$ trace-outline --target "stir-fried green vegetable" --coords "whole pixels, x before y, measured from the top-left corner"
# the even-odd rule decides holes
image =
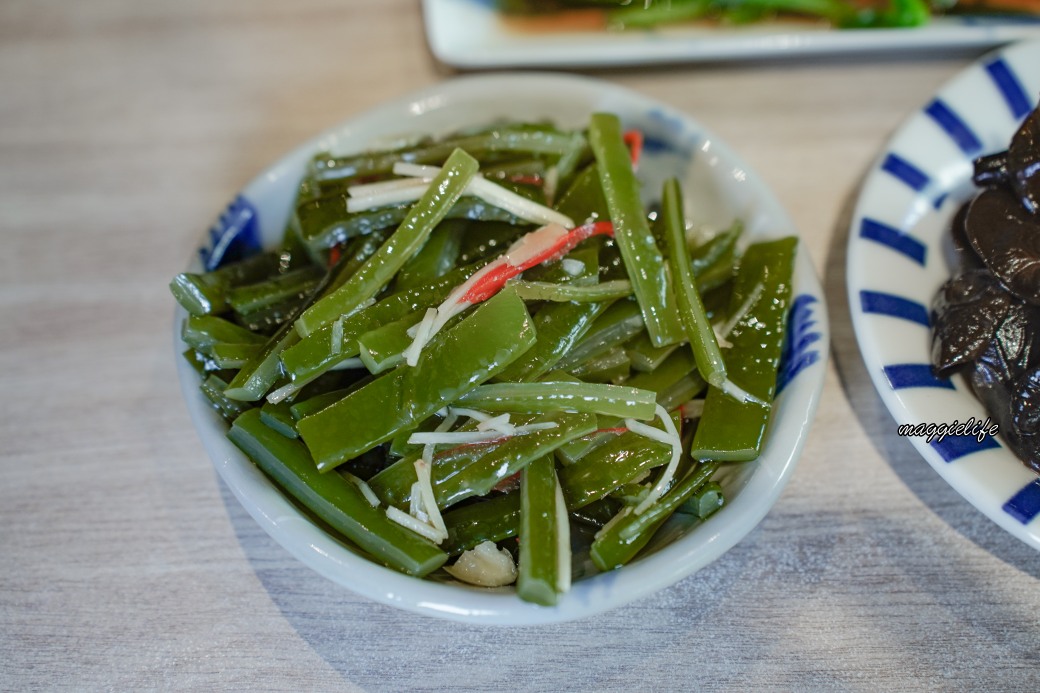
[[[822,21],[836,28],[877,28],[914,27],[927,24],[933,14],[964,12],[1015,12],[1014,4],[997,1],[975,3],[950,1],[931,4],[925,0],[881,0],[858,2],[851,0],[652,0],[641,2],[626,0],[497,0],[496,5],[507,14],[545,15],[549,17],[562,10],[580,10],[602,13],[602,21],[607,28],[618,30],[637,30],[693,21],[713,21],[728,25],[741,25],[779,19],[792,20]]]
[[[768,426],[791,283],[795,239],[758,243],[740,253],[740,223],[699,244],[689,241],[678,182],[667,183],[654,222],[643,207],[635,165],[640,143],[612,114],[596,114],[585,132],[560,130],[545,124],[509,124],[385,152],[316,157],[300,189],[283,245],[204,274],[184,273],[174,279],[170,290],[189,314],[181,329],[188,359],[201,375],[200,390],[230,424],[229,437],[274,483],[339,536],[390,568],[421,577],[439,569],[477,585],[515,584],[520,598],[544,605],[556,604],[571,582],[571,523],[598,528],[594,542],[573,542],[603,571],[634,560],[664,522],[677,511],[688,522],[702,522],[726,503],[723,488],[711,479],[723,462],[756,458]]]

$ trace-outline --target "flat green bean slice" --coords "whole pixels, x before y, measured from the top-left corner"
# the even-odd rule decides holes
[[[452,289],[463,282],[477,269],[477,264],[450,272],[424,287],[415,288],[393,294],[372,305],[342,319],[343,328],[336,350],[332,324],[328,325],[312,333],[281,353],[280,359],[285,371],[293,381],[308,382],[345,360],[359,355],[358,337],[367,332],[387,323],[400,320],[412,312],[438,305],[448,296]]]
[[[520,412],[537,413],[549,410],[559,410],[600,414],[641,419],[650,419],[655,415],[655,392],[631,387],[603,384],[544,380],[532,383],[494,383],[482,385],[462,396],[457,403],[466,407],[493,412]]]
[[[368,261],[341,286],[304,311],[296,321],[295,326],[300,336],[305,336],[349,313],[374,296],[392,279],[401,268],[424,244],[433,230],[444,218],[448,210],[463,193],[468,183],[477,172],[478,163],[463,150],[455,150],[420,199],[410,210],[407,216],[393,234]]]
[[[596,418],[589,414],[554,412],[534,419],[533,423],[552,422],[557,424],[556,428],[541,430],[509,438],[501,444],[483,455],[457,474],[444,482],[439,490],[445,506],[449,506],[470,497],[486,495],[499,483],[520,471],[533,460],[552,453],[563,444],[596,430]]]
[[[568,520],[565,510],[557,500],[559,486],[551,456],[544,456],[530,463],[521,474],[521,487],[520,550],[516,591],[521,599],[547,606],[556,605],[559,594],[569,586],[570,562],[568,549],[566,557],[561,556],[561,533],[565,530]]]
[[[611,520],[597,535],[590,550],[590,556],[597,567],[604,571],[611,570],[627,563],[646,545],[660,526],[701,487],[708,482],[719,466],[719,462],[707,462],[692,470],[659,499],[641,514],[636,515],[631,507],[626,507],[616,519]]]
[[[522,301],[509,291],[504,291],[478,306],[475,311],[452,328],[441,332],[423,350],[415,367],[403,366],[379,376],[332,406],[297,422],[298,431],[311,450],[320,469],[326,471],[390,439],[399,432],[413,428],[441,408],[501,371],[535,344],[535,334],[532,321]]]
[[[500,374],[498,379],[502,381],[533,381],[554,368],[561,357],[569,351],[585,334],[599,315],[610,306],[610,302],[569,303],[549,303],[542,306],[535,315],[534,324],[539,338],[533,349]]]
[[[680,320],[687,340],[691,347],[700,373],[709,382],[721,388],[727,376],[726,366],[714,330],[707,317],[704,306],[696,286],[687,253],[685,237],[685,217],[682,205],[681,191],[678,180],[673,178],[668,180],[665,184],[662,200],[662,223],[668,251],[668,265],[672,271],[673,285],[678,302]]]
[[[266,341],[264,337],[220,317],[209,315],[191,315],[182,323],[181,338],[186,344],[204,353],[208,353],[211,347],[217,344],[244,344],[261,345]]]
[[[564,302],[570,301],[581,302],[608,301],[628,297],[632,294],[631,284],[626,280],[616,280],[589,285],[560,284],[556,283],[519,280],[514,280],[511,284],[522,299],[530,301],[543,301]]]
[[[628,354],[620,347],[613,347],[606,352],[589,359],[570,371],[573,375],[591,383],[612,383],[617,384],[622,382],[628,378],[631,368],[631,364]]]
[[[262,405],[260,416],[262,421],[268,426],[288,438],[293,439],[299,438],[295,426],[295,419],[290,409],[290,404],[287,402],[281,402],[276,404],[268,402]]]
[[[314,289],[325,275],[325,270],[312,265],[297,269],[260,282],[234,288],[228,292],[227,299],[231,307],[238,313],[246,313],[274,305],[294,298],[300,300]]]
[[[378,374],[404,363],[404,350],[412,343],[412,338],[408,334],[408,330],[422,318],[423,311],[416,311],[399,320],[378,327],[363,334],[357,339],[361,360],[370,373]]]
[[[225,393],[227,385],[224,380],[214,374],[209,374],[200,385],[200,389],[218,412],[228,421],[232,421],[249,409],[251,405],[227,397]]]
[[[455,269],[460,254],[462,237],[468,225],[465,221],[447,219],[435,228],[425,246],[410,260],[401,269],[394,281],[395,292],[423,286]]]
[[[498,542],[518,535],[520,520],[520,493],[514,492],[496,496],[451,510],[442,514],[448,533],[448,537],[439,547],[451,556],[457,555],[486,541]]]
[[[615,115],[598,113],[592,116],[588,137],[597,162],[600,181],[614,227],[614,235],[649,333],[655,345],[662,346],[683,340],[682,328],[674,312],[668,310],[670,288],[666,276],[661,270],[664,259],[654,240],[640,197],[639,189],[622,136],[620,121]]]
[[[762,402],[771,403],[775,394],[777,370],[782,349],[791,292],[791,284],[797,238],[786,238],[751,245],[743,255],[735,282],[730,312],[735,315],[747,301],[751,301],[749,309],[726,338],[734,345],[727,358],[731,379]],[[772,408],[752,401],[740,402],[711,386],[706,397],[704,412],[690,453],[698,460],[748,461],[759,457]]]
[[[570,371],[591,359],[604,354],[623,343],[643,330],[644,326],[641,312],[638,303],[630,300],[623,300],[615,302],[597,319],[585,335],[557,364],[558,368]]]
[[[382,508],[372,506],[356,484],[337,474],[320,474],[307,449],[301,442],[287,438],[264,424],[257,409],[253,409],[237,418],[228,435],[229,439],[283,489],[335,530],[370,554],[379,563],[411,575],[424,576],[441,566],[447,559],[447,554],[429,541],[389,520]]]
[[[436,164],[445,160],[456,148],[465,150],[482,162],[490,159],[490,155],[502,153],[551,156],[557,158],[570,154],[583,143],[584,139],[580,133],[555,130],[505,127],[486,132],[445,139],[440,142],[426,143],[419,146],[378,153],[369,153],[346,157],[316,157],[312,168],[315,175],[321,179],[367,176],[389,173],[397,161],[421,164]]]
[[[612,440],[594,449],[573,464],[561,468],[559,474],[564,496],[569,508],[580,508],[606,496],[615,489],[638,478],[654,468],[667,464],[672,454],[671,447],[662,443],[631,432],[615,434]]]
[[[651,372],[658,368],[674,352],[678,345],[670,345],[663,347],[655,347],[647,334],[644,330],[624,345],[633,369],[642,372]]]
[[[170,283],[170,290],[180,305],[192,315],[203,315],[220,313],[227,309],[227,294],[234,287],[264,279],[279,272],[281,258],[278,252],[264,252],[204,274],[192,273],[180,273]]]

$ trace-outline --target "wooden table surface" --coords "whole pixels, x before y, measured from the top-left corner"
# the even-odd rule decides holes
[[[174,305],[167,287],[218,212],[258,170],[307,137],[382,101],[452,76],[428,54],[419,0],[183,0],[175,2],[8,0],[0,5],[0,387],[0,689],[490,690],[500,688],[564,690],[1040,690],[1040,553],[1011,538],[949,488],[896,432],[870,383],[853,339],[844,286],[846,218],[864,172],[894,127],[975,57],[971,52],[739,63],[598,72],[598,76],[682,108],[735,147],[774,190],[801,230],[830,302],[832,355],[818,419],[791,483],[762,524],[722,559],[669,589],[589,621],[516,630],[467,626],[400,612],[352,594],[303,567],[264,534],[222,485],[192,427],[176,381],[170,331]]]

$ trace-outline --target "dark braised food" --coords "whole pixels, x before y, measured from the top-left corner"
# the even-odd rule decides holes
[[[1009,446],[1030,469],[1040,472],[1040,107],[1028,116],[1004,152],[982,157],[975,162],[974,183],[984,189],[961,208],[954,220],[952,234],[963,263],[959,272],[942,286],[933,305],[932,362],[937,374],[944,377],[961,372],[1000,429]]]

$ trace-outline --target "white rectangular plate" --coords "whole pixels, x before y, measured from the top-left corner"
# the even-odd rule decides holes
[[[841,53],[911,51],[994,46],[1025,38],[1040,38],[1040,18],[937,18],[925,27],[908,29],[837,30],[797,23],[767,23],[739,28],[717,28],[692,24],[649,30],[619,31],[563,29],[540,32],[514,29],[494,8],[492,0],[423,0],[426,31],[431,50],[439,61],[458,68],[541,67],[598,67],[685,62],[700,62]]]

